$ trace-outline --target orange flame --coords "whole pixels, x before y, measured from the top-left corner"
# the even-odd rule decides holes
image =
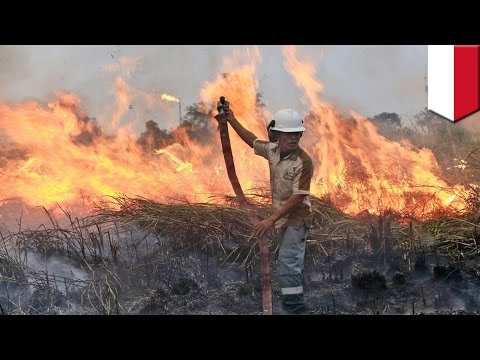
[[[122,70],[124,77],[117,76],[113,89],[117,107],[111,112],[110,125],[114,135],[103,135],[95,122],[88,119],[82,110],[81,101],[76,95],[58,93],[57,98],[45,107],[32,100],[12,106],[0,102],[0,201],[19,197],[26,205],[52,207],[58,203],[67,208],[79,203],[92,201],[92,197],[108,195],[146,196],[162,202],[184,197],[191,202],[209,201],[211,195],[231,194],[232,190],[226,172],[219,138],[215,133],[211,139],[195,140],[189,136],[185,127],[173,129],[174,143],[161,149],[150,149],[148,153],[137,142],[139,136],[132,133],[132,122],[119,126],[129,115],[128,109],[133,100],[145,107],[153,106],[152,93],[136,90],[127,81],[141,57],[106,67],[107,71]],[[316,166],[311,191],[318,196],[328,194],[339,207],[350,214],[365,210],[376,213],[387,208],[410,212],[418,216],[448,205],[459,210],[463,205],[458,195],[465,191],[458,185],[447,191],[448,186],[439,176],[440,170],[431,151],[427,149],[418,149],[407,143],[391,142],[379,134],[374,126],[360,115],[353,113],[347,118],[338,114],[331,105],[321,100],[319,95],[324,87],[315,77],[313,62],[298,59],[296,47],[285,47],[284,52],[285,66],[305,95],[304,101],[310,110],[304,120],[307,128],[301,144],[311,156]],[[257,106],[258,82],[255,75],[257,65],[261,60],[259,49],[255,47],[244,51],[237,51],[224,61],[220,74],[212,82],[206,82],[200,93],[201,98],[208,108],[214,109],[217,99],[223,95],[228,99],[238,119],[251,131],[261,138],[266,138],[265,127],[271,114]],[[244,190],[257,186],[269,187],[268,163],[260,158],[233,132],[231,138],[238,177]],[[169,101],[180,101],[171,95],[163,94],[162,99]],[[216,128],[216,121],[212,118],[211,126]]]
[[[410,213],[419,217],[449,205],[458,210],[462,210],[466,205],[457,195],[465,193],[465,189],[458,185],[451,187],[438,176],[441,172],[433,153],[428,149],[419,149],[406,142],[400,143],[390,141],[378,133],[374,125],[363,117],[353,112],[346,118],[337,113],[330,105],[320,100],[319,95],[324,86],[314,78],[315,71],[311,60],[298,60],[297,48],[290,46],[284,48],[285,66],[295,80],[296,84],[304,91],[304,102],[311,107],[310,113],[306,120],[307,130],[304,141],[316,161],[313,190],[317,194],[330,194],[334,202],[348,213],[356,213],[366,209],[375,213],[385,209],[394,209]]]

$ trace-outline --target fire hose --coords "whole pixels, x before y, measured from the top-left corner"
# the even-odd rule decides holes
[[[219,124],[219,129],[223,153],[227,170],[228,176],[238,201],[241,208],[247,215],[253,226],[260,222],[251,204],[247,201],[236,174],[229,136],[227,121],[229,106],[228,101],[222,96],[217,106],[218,113],[215,117]],[[262,295],[263,315],[272,315],[271,276],[268,243],[264,234],[258,240],[260,252],[260,265],[261,273]]]

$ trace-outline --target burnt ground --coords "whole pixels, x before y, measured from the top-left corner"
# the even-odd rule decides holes
[[[367,250],[355,251],[337,250],[327,256],[307,256],[305,263],[304,280],[305,296],[309,315],[357,315],[480,314],[480,278],[476,269],[480,269],[477,259],[457,263],[444,256],[418,252],[415,261],[409,261],[398,254],[398,262],[386,261]],[[5,301],[1,302],[3,314],[62,314],[66,315],[89,314],[181,315],[262,315],[262,296],[258,265],[254,262],[247,267],[236,264],[229,264],[205,253],[187,253],[183,251],[173,252],[150,273],[150,278],[144,276],[132,277],[131,283],[123,285],[121,294],[107,306],[103,296],[103,302],[93,296],[82,296],[82,291],[65,290],[53,283],[32,287],[30,294],[16,299],[22,304],[19,308]],[[272,262],[273,290],[273,314],[280,314],[280,292],[276,280],[274,256]],[[13,299],[12,291],[9,296]]]
[[[118,241],[115,253],[108,253],[108,246],[90,249],[88,262],[80,250],[77,254],[53,247],[48,250],[43,246],[17,254],[0,251],[0,314],[67,315],[262,315],[262,296],[257,248],[251,247],[237,257],[226,258],[220,249],[200,247],[194,250],[186,244],[172,247],[160,239],[137,232],[140,241],[131,238],[128,242]],[[480,313],[480,256],[471,255],[459,261],[430,247],[398,246],[387,246],[389,253],[384,248],[365,243],[356,247],[337,246],[331,248],[308,239],[304,270],[304,286],[308,315],[408,315],[429,314],[452,315]],[[276,254],[272,245],[271,255],[273,314],[281,314],[281,298],[276,275]]]
[[[351,253],[340,251],[331,255],[305,261],[304,284],[306,302],[309,309],[307,315],[401,315],[424,314],[480,314],[480,279],[473,269],[475,265],[470,263],[467,271],[466,264],[454,264],[447,257],[436,255],[426,256],[415,263],[410,271],[403,271],[390,264],[379,262],[378,258],[367,252]],[[210,258],[208,267],[195,276],[195,270],[189,273],[185,268],[173,270],[176,274],[172,283],[160,286],[135,304],[130,312],[138,314],[181,314],[262,315],[262,297],[259,275],[259,269],[253,266],[247,270],[236,265],[226,266]],[[273,287],[272,292],[273,314],[280,314],[280,293],[273,268]],[[205,267],[206,261],[192,257],[189,261],[192,268],[196,265]]]

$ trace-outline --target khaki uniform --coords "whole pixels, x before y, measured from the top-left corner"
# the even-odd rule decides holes
[[[313,164],[309,155],[300,148],[283,159],[280,159],[280,152],[277,144],[256,139],[253,144],[255,154],[259,155],[265,158],[269,161],[270,175],[270,183],[272,195],[272,203],[274,210],[282,207],[293,194],[310,195],[310,184],[313,174]],[[311,227],[312,217],[311,202],[309,197],[305,196],[302,203],[289,215],[278,220],[275,224],[276,229],[289,226],[300,226],[303,222],[309,228]]]

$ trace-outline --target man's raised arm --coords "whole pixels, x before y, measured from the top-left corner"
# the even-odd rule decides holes
[[[243,141],[247,144],[252,148],[253,148],[253,144],[254,142],[257,138],[257,136],[248,130],[244,127],[240,123],[235,117],[233,112],[230,108],[228,112],[227,120]]]

